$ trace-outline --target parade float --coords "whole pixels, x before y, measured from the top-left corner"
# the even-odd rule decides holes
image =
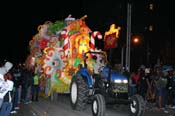
[[[72,18],[71,15],[70,15],[63,20],[54,21],[56,22],[47,21],[43,24],[38,26],[38,34],[34,35],[32,39],[29,43],[30,53],[29,57],[30,56],[32,60],[32,66],[35,66],[37,73],[40,74],[40,81],[41,90],[46,96],[50,96],[52,92],[61,93],[69,93],[69,89],[71,81],[72,76],[74,75],[79,68],[80,64],[82,64],[83,60],[84,53],[90,51],[101,51],[96,48],[95,43],[95,39],[102,39],[102,34],[98,31],[92,31],[87,25],[85,21],[85,20],[87,16],[86,15],[78,19]],[[89,59],[87,62],[90,71],[93,72],[93,67],[95,63],[93,59]]]

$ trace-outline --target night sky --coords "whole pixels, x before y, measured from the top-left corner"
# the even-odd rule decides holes
[[[37,28],[39,25],[44,24],[45,21],[50,21],[54,22],[57,20],[61,20],[65,18],[70,14],[76,18],[80,18],[85,15],[87,15],[86,22],[89,27],[94,31],[96,30],[100,31],[104,35],[105,31],[109,30],[109,26],[114,23],[122,28],[122,33],[120,38],[123,39],[125,38],[126,26],[126,0],[73,0],[63,1],[60,4],[60,0],[51,1],[53,0],[45,1],[37,1],[39,0],[31,1],[7,1],[1,3],[0,13],[1,13],[1,45],[0,49],[1,53],[0,61],[5,59],[10,60],[14,62],[23,62],[29,52],[28,46],[28,42],[31,40],[34,35],[38,33]],[[149,41],[152,46],[157,45],[157,41],[159,43],[167,41],[174,42],[175,24],[173,5],[170,1],[166,2],[162,0],[144,0],[141,2],[138,0],[131,0],[133,4],[132,15],[132,33],[147,34],[147,41]],[[149,4],[154,2],[154,12],[149,11]],[[148,32],[148,27],[151,23],[154,27],[152,33]]]

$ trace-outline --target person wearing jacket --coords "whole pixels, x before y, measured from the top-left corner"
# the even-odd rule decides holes
[[[4,83],[4,76],[13,66],[14,65],[10,62],[6,62],[3,66],[0,67],[0,109],[3,101],[3,98],[7,91],[4,90],[6,90],[3,85]]]
[[[10,114],[10,112],[12,108],[12,96],[13,86],[14,84],[12,80],[11,82],[12,77],[10,73],[7,72],[12,68],[13,64],[9,62],[6,62],[3,68],[2,66],[0,69],[0,79],[2,79],[0,85],[1,86],[0,91],[0,98],[4,99],[3,100],[3,101],[0,111],[0,116],[9,116]]]

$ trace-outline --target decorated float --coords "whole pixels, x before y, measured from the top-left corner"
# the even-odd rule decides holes
[[[85,21],[86,15],[78,19],[72,18],[70,14],[68,17],[63,20],[60,20],[55,22],[47,21],[43,24],[38,26],[38,34],[34,35],[32,39],[29,43],[30,51],[30,57],[33,57],[31,58],[36,60],[34,64],[32,59],[32,65],[36,67],[36,72],[40,74],[41,86],[41,90],[46,96],[50,96],[52,92],[65,93],[69,93],[69,88],[72,76],[75,74],[83,60],[84,53],[88,51],[98,51],[95,45],[95,39],[102,39],[102,34],[98,31],[92,31],[87,25]],[[93,68],[95,64],[95,61],[90,58],[87,62],[88,62],[88,66],[90,71],[93,72]]]

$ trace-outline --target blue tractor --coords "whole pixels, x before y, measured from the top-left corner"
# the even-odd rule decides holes
[[[141,96],[137,94],[138,95],[129,96],[128,91],[128,78],[119,72],[115,70],[114,70],[109,66],[102,63],[108,61],[104,52],[86,52],[84,58],[84,64],[81,64],[79,69],[73,77],[71,81],[70,90],[70,97],[71,105],[74,110],[83,110],[85,109],[87,104],[91,102],[91,107],[93,116],[105,116],[105,112],[107,104],[127,104],[129,107],[131,116],[143,116],[145,109],[145,104],[144,100]],[[96,54],[104,56],[105,57],[99,57],[102,59],[98,59],[102,65],[98,64],[98,68],[94,66],[94,71],[93,73],[88,70],[88,65],[86,62],[87,56],[92,56],[93,60],[97,60]],[[90,54],[92,55],[87,55]]]

